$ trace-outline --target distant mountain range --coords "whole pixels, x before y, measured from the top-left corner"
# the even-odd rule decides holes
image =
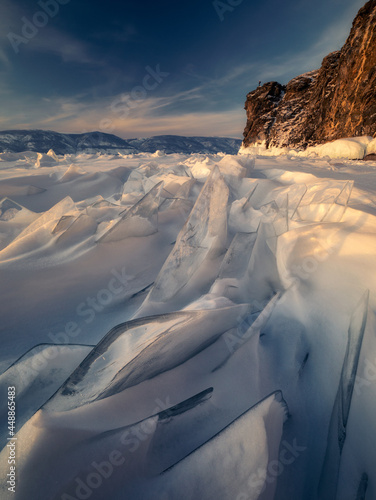
[[[187,137],[171,135],[164,135],[147,138],[129,139],[125,140],[114,135],[100,132],[92,132],[81,134],[64,134],[51,131],[37,130],[9,130],[0,132],[0,152],[11,152],[15,153],[27,151],[46,153],[52,148],[56,154],[62,155],[66,154],[89,153],[99,152],[112,154],[117,152],[126,153],[155,152],[160,149],[166,153],[196,153],[211,154],[221,152],[228,154],[237,154],[242,141],[240,139],[213,137]]]

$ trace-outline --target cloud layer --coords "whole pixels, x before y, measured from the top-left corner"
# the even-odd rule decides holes
[[[171,1],[160,1],[157,9],[154,2],[148,1],[126,6],[110,0],[104,5],[98,0],[67,3],[59,7],[59,12],[26,43],[20,45],[18,54],[13,50],[8,37],[9,32],[22,34],[23,18],[31,19],[41,7],[38,3],[3,0],[0,21],[0,128],[39,128],[67,132],[81,132],[87,130],[100,130],[114,133],[124,138],[162,134],[241,136],[245,121],[243,106],[246,94],[261,81],[277,80],[284,83],[298,74],[317,68],[326,54],[341,47],[345,40],[357,9],[363,4],[363,0],[319,1],[315,6],[306,1],[286,3],[283,10],[277,11],[278,0],[271,0],[268,6],[251,0],[242,3],[220,21],[210,2],[206,5],[196,0],[179,8]],[[148,67],[169,75],[155,80],[146,80]],[[323,16],[318,16],[316,11],[321,8]],[[295,43],[300,35],[301,43]]]

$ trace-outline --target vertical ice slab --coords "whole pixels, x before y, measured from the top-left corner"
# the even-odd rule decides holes
[[[211,287],[210,293],[220,296],[226,297],[235,302],[243,302],[247,300],[242,293],[244,277],[246,274],[250,259],[257,237],[257,232],[251,233],[245,233],[239,232],[234,237],[227,252],[224,257],[216,280]]]
[[[188,219],[179,234],[174,247],[162,268],[146,301],[157,302],[166,302],[173,298],[188,282],[191,278],[200,268],[206,259],[214,258],[224,252],[227,236],[227,205],[229,190],[217,167],[215,167],[203,187]]]
[[[224,257],[218,276],[219,279],[228,278],[234,278],[239,279],[243,277],[248,265],[249,258],[251,255],[257,236],[257,232],[252,233],[237,233],[233,239],[229,248]]]
[[[69,216],[62,216],[52,231],[52,234],[57,234],[66,231],[74,221],[75,220],[75,216],[71,215]]]
[[[14,386],[16,391],[17,411],[16,430],[18,431],[33,414],[48,400],[93,348],[93,346],[77,345],[52,345],[44,344],[35,347],[25,354],[6,370],[0,377],[0,394],[2,395],[0,403],[0,414],[4,423],[6,421],[7,405],[6,393],[9,386]],[[2,425],[0,435],[0,448],[6,443],[7,428]]]
[[[276,392],[263,400],[239,417],[231,424],[180,462],[161,475],[160,480],[155,486],[155,498],[175,499],[180,497],[183,491],[185,500],[208,499],[225,500],[232,499],[258,499],[263,492],[263,498],[273,499],[277,481],[271,481],[268,477],[268,465],[278,458],[278,452],[282,435],[283,425],[288,415],[287,406],[280,392]]]
[[[328,222],[340,222],[342,218],[346,211],[351,195],[354,184],[354,181],[347,182],[324,218],[323,221]]]
[[[307,190],[296,209],[292,219],[297,221],[320,222],[326,221],[329,222],[335,222],[340,221],[345,211],[351,194],[353,183],[346,181],[322,181],[307,186]]]
[[[85,214],[81,214],[59,235],[56,243],[66,245],[72,245],[79,244],[96,233],[98,225],[94,218]]]
[[[179,404],[160,413],[158,418],[145,461],[148,471],[154,475],[157,475],[181,460],[224,427],[224,425],[217,427],[221,424],[215,418],[215,412],[218,413],[218,408],[211,403],[213,388],[210,388]]]
[[[33,222],[28,226],[18,235],[17,240],[19,240],[24,237],[27,236],[36,231],[40,228],[56,220],[60,220],[62,216],[66,216],[74,213],[75,214],[77,213],[77,209],[75,204],[72,199],[68,196],[59,202],[55,204],[52,208],[45,212]]]
[[[332,500],[336,499],[339,473],[343,448],[346,438],[347,426],[358,365],[367,320],[369,297],[369,291],[366,291],[351,317],[348,333],[348,341],[339,385],[336,398],[333,409],[330,424],[325,457],[319,485],[319,496],[320,500]]]

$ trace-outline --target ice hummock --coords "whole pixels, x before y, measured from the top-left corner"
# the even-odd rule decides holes
[[[56,165],[35,169],[37,154],[2,155],[0,187],[5,217],[0,222],[2,250],[0,254],[1,363],[3,384],[15,383],[19,400],[17,498],[79,498],[84,492],[92,498],[154,498],[169,490],[172,500],[182,497],[181,483],[197,484],[199,498],[225,497],[318,500],[321,471],[328,471],[327,497],[335,481],[336,500],[375,497],[376,427],[376,369],[375,304],[376,202],[373,164],[291,153],[287,156],[147,154],[118,155],[72,155],[55,159]],[[264,424],[249,408],[280,390],[292,416],[283,427],[270,425],[272,413],[265,410]],[[116,449],[126,460],[95,488],[90,487],[93,478]],[[248,481],[243,482],[244,463],[263,456],[266,442],[279,446],[277,456],[248,471]],[[253,425],[248,427],[250,440],[231,432],[231,439],[221,439],[247,414]],[[36,373],[28,368],[55,346],[63,356],[39,367]],[[366,307],[354,309],[365,289],[370,290],[364,334],[361,327]],[[119,235],[107,244],[95,243],[99,237],[118,225]],[[337,454],[324,467],[328,436]],[[7,471],[7,449],[0,454],[1,471]],[[132,231],[119,223],[136,214]],[[19,377],[7,380],[15,366],[24,367]],[[329,425],[334,412],[341,416],[340,425]],[[163,181],[157,196],[146,195]],[[46,348],[34,346],[53,340],[56,345]],[[264,440],[252,433],[265,428]],[[361,147],[369,149],[373,143],[366,138]],[[71,341],[82,358],[72,355]],[[225,468],[218,466],[221,457],[228,461]],[[273,430],[282,428],[279,442]],[[259,495],[256,484],[268,488]],[[151,223],[146,232],[140,221]],[[150,301],[152,287],[158,296]],[[343,445],[340,453],[338,428]],[[288,463],[280,462],[288,453]]]

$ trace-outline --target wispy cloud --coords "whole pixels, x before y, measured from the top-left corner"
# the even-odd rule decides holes
[[[31,101],[10,119],[3,118],[0,122],[2,128],[36,128],[56,130],[62,132],[81,133],[87,131],[100,130],[104,132],[110,132],[125,138],[161,134],[206,135],[241,137],[244,126],[244,113],[242,109],[238,109],[219,112],[184,112],[169,114],[164,112],[176,99],[189,97],[182,93],[175,96],[150,98],[139,102],[130,112],[128,116],[122,117],[111,111],[111,101],[107,99],[100,102],[84,103],[78,98],[68,99],[45,99],[34,105]],[[110,130],[101,126],[104,118],[112,125]]]
[[[141,116],[130,117],[125,120],[117,117],[113,118],[111,132],[124,138],[143,137],[147,136],[168,134],[187,135],[220,136],[241,137],[244,126],[244,117],[242,112],[238,110],[231,110],[226,112],[210,113],[181,113],[180,115],[152,116],[145,117]],[[101,123],[103,115],[95,111],[87,113],[83,113],[68,122],[56,123],[54,129],[62,131],[70,131],[79,133],[85,131],[90,131],[99,128],[92,125]]]
[[[60,57],[65,62],[79,62],[82,64],[92,64],[97,65],[102,63],[97,57],[90,55],[90,47],[89,43],[83,41],[60,29],[57,29],[54,22],[56,18],[48,18],[48,22],[45,27],[37,28],[36,35],[28,39],[26,44],[21,42],[17,47],[19,51],[52,53]],[[4,64],[8,64],[19,54],[16,54],[8,37],[12,33],[17,36],[22,36],[22,28],[24,24],[23,17],[25,16],[28,20],[32,19],[32,15],[28,15],[30,8],[26,11],[14,2],[7,0],[2,0],[0,22],[0,61]],[[35,3],[33,12],[41,11],[37,3]]]
[[[97,82],[72,97],[59,96],[52,98],[35,97],[26,90],[22,96],[12,94],[5,77],[0,85],[0,95],[6,96],[2,108],[3,117],[0,122],[2,128],[48,128],[64,132],[79,132],[96,129],[115,133],[123,137],[154,135],[158,133],[197,135],[213,135],[240,136],[245,124],[245,115],[242,104],[246,94],[259,81],[278,80],[282,83],[299,74],[319,67],[323,57],[332,51],[340,48],[349,32],[350,22],[357,7],[364,0],[355,0],[351,8],[340,12],[334,23],[323,31],[312,46],[299,52],[295,50],[264,60],[253,57],[244,63],[231,66],[231,60],[222,65],[222,72],[205,74],[194,65],[187,65],[180,75],[176,73],[164,81],[160,88],[147,94],[147,99],[134,102],[128,113],[121,116],[110,104],[120,99],[119,86],[124,84],[124,94],[129,93],[139,77],[131,71],[117,73],[117,68],[106,66],[106,62],[97,58],[90,42],[58,29],[53,24],[49,25],[24,48],[28,51],[54,54],[66,63],[76,63],[101,66],[102,83]],[[7,18],[0,18],[0,32],[4,35],[0,43],[0,60],[9,63],[9,54],[4,44],[9,26],[19,21],[20,12],[7,0],[3,0],[7,6]],[[123,33],[126,38],[134,36],[135,30],[131,27]],[[103,127],[103,120],[107,120],[109,126],[107,130]],[[97,36],[107,36],[105,30]]]
[[[30,42],[25,48],[27,50],[54,54],[62,58],[62,62],[78,62],[81,64],[102,65],[105,63],[93,55],[92,56],[89,44],[82,41],[63,31],[57,29],[53,27],[47,26],[42,32],[33,39]]]

